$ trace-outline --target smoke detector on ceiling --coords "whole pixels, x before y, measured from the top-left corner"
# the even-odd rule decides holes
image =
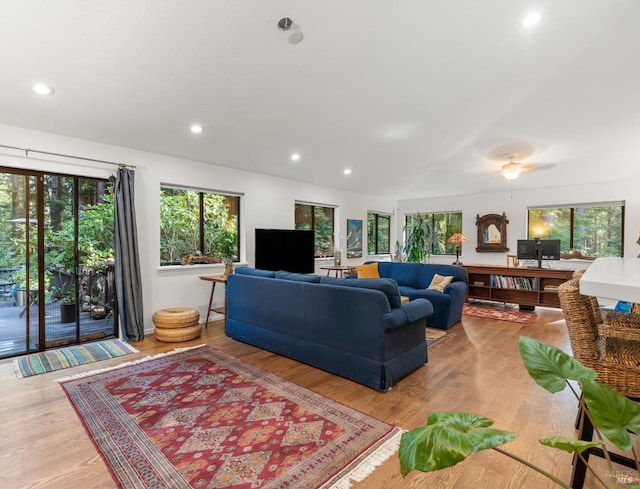
[[[284,17],[279,20],[277,24],[278,29],[283,31],[287,31],[294,30],[290,35],[288,39],[289,43],[293,44],[297,44],[301,42],[304,38],[303,33],[299,30],[299,26],[297,26],[289,17]]]

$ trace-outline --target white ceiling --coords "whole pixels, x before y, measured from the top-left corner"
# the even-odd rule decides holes
[[[2,0],[0,15],[0,123],[291,178],[343,189],[401,199],[506,190],[512,185],[498,174],[511,153],[521,162],[538,164],[538,170],[523,174],[513,185],[514,189],[640,178],[640,0],[193,0]],[[289,43],[289,34],[276,27],[279,18],[290,17],[305,39],[299,44]],[[534,8],[543,14],[539,24],[527,30],[522,26],[523,17]],[[39,97],[30,88],[38,80],[56,88],[53,96]],[[206,131],[196,136],[187,130],[192,122],[201,122]],[[290,161],[292,151],[302,154],[299,162]],[[345,167],[352,168],[352,175],[342,175]]]

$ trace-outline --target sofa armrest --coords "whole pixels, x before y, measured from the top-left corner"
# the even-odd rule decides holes
[[[433,305],[426,299],[420,298],[401,305],[400,308],[393,309],[389,312],[384,314],[383,318],[383,322],[386,329],[395,329],[412,323],[421,319],[425,319],[433,313]]]
[[[467,292],[467,283],[463,281],[454,281],[446,286],[443,291],[443,293],[446,293],[453,297],[460,295],[465,296]]]

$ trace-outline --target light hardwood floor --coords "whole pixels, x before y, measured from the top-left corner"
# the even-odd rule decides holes
[[[410,429],[423,425],[429,412],[455,410],[483,414],[495,420],[495,427],[516,432],[519,437],[504,448],[568,481],[570,474],[570,456],[538,445],[538,438],[556,435],[572,436],[577,404],[568,390],[552,396],[532,381],[521,364],[517,344],[520,335],[527,335],[555,345],[566,351],[570,350],[561,310],[538,308],[535,322],[520,324],[463,316],[463,321],[452,328],[449,336],[435,344],[429,351],[429,363],[403,380],[388,393],[380,393],[355,383],[271,353],[232,340],[224,334],[223,321],[211,322],[201,338],[185,345],[205,343],[272,372],[318,393],[406,429]],[[74,373],[118,364],[131,359],[170,350],[179,345],[157,342],[152,335],[135,345],[142,353],[108,361],[24,379],[15,378],[11,360],[0,361],[0,488],[116,488],[105,466],[56,380]],[[406,489],[411,488],[450,489],[543,489],[557,487],[529,469],[494,451],[490,450],[472,455],[470,459],[450,469],[428,474],[413,472],[402,478],[397,457],[390,458],[362,483],[353,483],[353,489]],[[596,488],[595,484],[588,478],[585,489]]]

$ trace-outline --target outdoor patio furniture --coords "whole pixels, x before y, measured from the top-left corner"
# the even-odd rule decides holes
[[[16,295],[18,290],[18,284],[14,283],[13,283],[8,291],[7,291],[0,293],[0,297],[4,299],[11,299],[13,302],[13,306],[17,305]]]

